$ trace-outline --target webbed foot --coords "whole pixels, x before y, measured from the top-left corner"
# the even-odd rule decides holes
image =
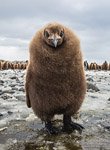
[[[45,123],[45,127],[47,131],[50,135],[54,134],[58,134],[58,130],[55,126],[54,128],[50,120],[49,122],[47,122]]]
[[[79,131],[79,133],[82,133],[82,130],[85,128],[83,126],[77,123],[72,122],[71,117],[71,116],[64,115],[63,120],[64,126],[63,127],[63,131],[69,133],[73,132],[75,130]]]

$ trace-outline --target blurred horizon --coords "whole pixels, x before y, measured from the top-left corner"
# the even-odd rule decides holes
[[[82,61],[84,62],[88,61],[86,62],[90,64],[91,63],[95,63],[99,65],[101,65],[105,62],[108,62],[106,63],[110,64],[110,61],[105,60],[101,61],[97,61],[93,60],[94,61],[89,61],[85,59],[85,60]],[[15,59],[17,60],[13,59],[14,60],[10,59],[12,60],[6,59],[0,59],[0,61],[11,62],[25,62],[29,60],[27,59],[22,60],[24,59]]]
[[[54,1],[48,0],[45,1],[41,0],[22,0],[24,1],[18,0],[12,0],[8,1],[4,0],[5,1],[0,1],[0,59],[2,59],[11,61],[16,60],[28,60],[29,56],[29,43],[36,31],[44,25],[50,22],[55,21],[59,22],[73,29],[78,36],[81,42],[81,47],[83,55],[83,58],[89,62],[94,62],[101,63],[105,61],[110,62],[110,20],[110,0],[101,1],[103,0],[82,0],[84,1],[78,0],[52,0]]]

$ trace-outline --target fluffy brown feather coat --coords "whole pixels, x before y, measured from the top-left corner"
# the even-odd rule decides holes
[[[79,40],[73,32],[69,29],[60,24],[56,23],[51,23],[38,31],[35,35],[30,44],[30,58],[29,63],[27,68],[26,83],[25,85],[26,89],[26,93],[27,105],[28,107],[32,107],[36,115],[44,121],[50,120],[55,114],[61,114],[74,115],[79,109],[84,99],[86,91],[86,84],[84,71],[83,64],[82,55],[80,49],[80,44]],[[46,43],[43,34],[46,27],[50,28],[59,29],[59,27],[63,28],[64,30],[65,36],[62,44],[55,49],[55,48],[50,46]]]

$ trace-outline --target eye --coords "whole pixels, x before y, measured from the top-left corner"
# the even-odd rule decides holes
[[[63,38],[64,33],[62,30],[60,33],[61,38],[62,36]]]
[[[48,31],[44,31],[44,36],[48,38],[49,36],[49,35]]]

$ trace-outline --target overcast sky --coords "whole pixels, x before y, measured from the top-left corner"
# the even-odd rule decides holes
[[[28,59],[28,50],[29,42],[36,31],[48,22],[57,21],[73,29],[79,37],[81,41],[81,46],[83,53],[84,59],[90,61],[102,62],[106,60],[110,62],[110,0],[0,0],[0,59],[13,60],[24,60]]]

